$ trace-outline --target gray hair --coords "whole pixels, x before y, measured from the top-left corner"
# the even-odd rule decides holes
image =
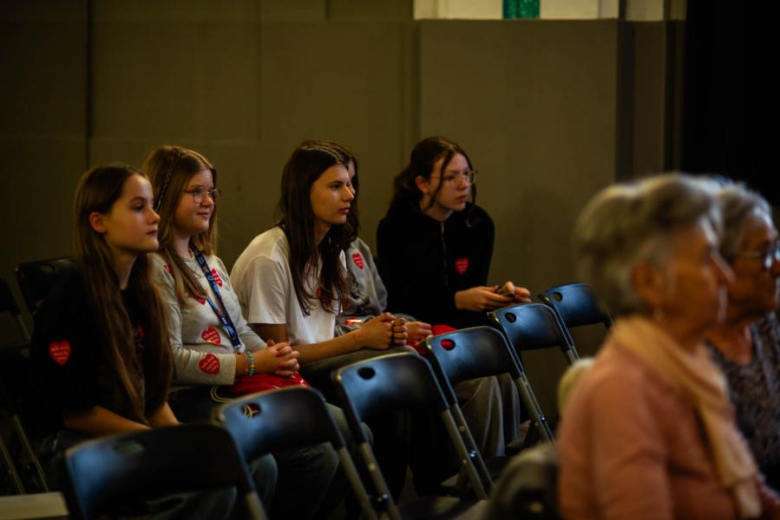
[[[722,179],[718,183],[717,196],[721,211],[723,224],[720,239],[720,255],[729,263],[733,263],[744,239],[745,224],[749,215],[755,212],[764,213],[771,218],[771,208],[767,201],[758,193],[748,188],[744,184]]]
[[[650,312],[648,306],[636,291],[630,275],[638,264],[646,263],[662,269],[673,253],[671,239],[678,232],[704,219],[708,220],[717,232],[720,228],[720,213],[714,194],[703,182],[682,174],[664,174],[633,183],[610,186],[598,193],[586,206],[580,215],[574,230],[574,242],[578,276],[591,285],[613,316]]]

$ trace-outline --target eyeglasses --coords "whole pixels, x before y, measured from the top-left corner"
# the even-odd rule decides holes
[[[221,190],[214,188],[208,190],[202,187],[197,187],[191,190],[186,190],[183,192],[191,195],[195,204],[201,204],[206,196],[207,194],[215,204],[221,196]]]
[[[775,261],[780,261],[780,243],[775,243],[775,244],[763,250],[747,251],[741,251],[736,254],[737,257],[759,259],[764,270],[770,270]]]
[[[464,182],[469,185],[473,185],[476,183],[477,173],[479,173],[475,170],[469,170],[460,174],[447,174],[442,177],[443,182],[448,184],[452,187],[457,187],[461,185],[461,182]]]

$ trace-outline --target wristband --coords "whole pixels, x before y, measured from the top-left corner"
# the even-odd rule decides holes
[[[247,376],[252,377],[255,373],[255,360],[253,356],[250,352],[246,351],[244,353],[245,357],[246,356],[248,364],[248,371]]]

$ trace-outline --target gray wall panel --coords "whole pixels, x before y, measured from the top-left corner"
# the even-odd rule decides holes
[[[258,81],[257,24],[253,22],[214,23],[157,21],[149,22],[111,22],[96,22],[94,30],[94,136],[100,138],[155,138],[165,141],[188,139],[223,141],[249,141],[257,138],[258,99],[256,94]]]
[[[297,145],[306,138],[328,138],[344,143],[356,153],[360,163],[362,237],[373,247],[377,222],[386,210],[392,177],[406,157],[410,105],[405,93],[409,79],[409,24],[380,22],[334,23],[264,24],[262,36],[262,124],[263,166],[260,175],[272,181],[270,185],[278,198],[278,185],[284,163]]]
[[[20,262],[70,254],[72,199],[76,181],[86,167],[86,57],[86,20],[83,3],[78,1],[31,0],[0,2],[0,122],[0,154],[4,159],[6,198],[0,210],[0,216],[6,227],[6,239],[0,255],[0,275],[9,282],[23,307],[14,278],[14,269]],[[6,339],[17,338],[16,331],[4,324],[0,329]]]

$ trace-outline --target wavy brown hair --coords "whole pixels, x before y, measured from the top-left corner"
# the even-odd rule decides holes
[[[415,209],[419,209],[419,205],[424,195],[416,185],[416,177],[421,176],[429,182],[433,173],[435,163],[439,160],[443,159],[440,173],[443,174],[453,157],[457,154],[463,155],[471,169],[473,169],[471,161],[465,150],[452,140],[439,136],[432,136],[424,139],[417,144],[412,151],[409,163],[394,179],[391,207],[402,205],[412,205]],[[442,178],[426,209],[432,207],[444,183]],[[476,186],[472,184],[470,192],[472,205],[476,200]]]
[[[151,152],[144,161],[143,168],[151,180],[155,196],[155,210],[159,213],[158,238],[160,245],[158,253],[171,268],[171,273],[174,279],[175,292],[180,306],[185,307],[193,303],[189,296],[203,299],[207,297],[195,276],[175,250],[173,245],[174,219],[178,205],[191,178],[200,171],[208,170],[212,172],[214,187],[217,187],[217,173],[212,164],[200,153],[178,146],[162,146]],[[215,204],[210,218],[208,230],[191,238],[190,243],[206,255],[216,254],[217,232],[217,204]]]
[[[143,373],[130,361],[136,359],[136,342],[130,319],[124,305],[112,253],[103,235],[95,231],[89,223],[90,215],[94,213],[108,214],[122,194],[127,180],[134,175],[146,176],[128,165],[112,164],[91,169],[83,175],[77,187],[74,204],[75,222],[74,240],[77,262],[81,270],[91,318],[95,324],[95,339],[104,351],[111,375],[112,393],[112,405],[125,416],[140,423],[149,424],[148,418],[160,409],[166,401],[173,370],[172,356],[165,327],[166,317],[161,298],[153,281],[148,254],[138,254],[132,269],[126,290],[131,292],[139,303],[138,309],[144,336]],[[139,383],[143,377],[144,391]]]
[[[320,140],[307,140],[296,149],[284,167],[281,184],[281,196],[277,209],[277,225],[285,232],[290,248],[289,265],[291,270],[295,292],[304,315],[309,315],[312,307],[311,301],[318,297],[306,288],[304,281],[312,277],[321,261],[319,280],[320,293],[319,298],[326,311],[336,313],[348,294],[350,286],[345,268],[340,260],[340,256],[354,238],[358,224],[356,218],[343,225],[332,225],[318,245],[315,238],[315,218],[310,199],[311,186],[330,167],[340,165],[347,169],[350,160],[355,159],[344,147],[332,141]]]

